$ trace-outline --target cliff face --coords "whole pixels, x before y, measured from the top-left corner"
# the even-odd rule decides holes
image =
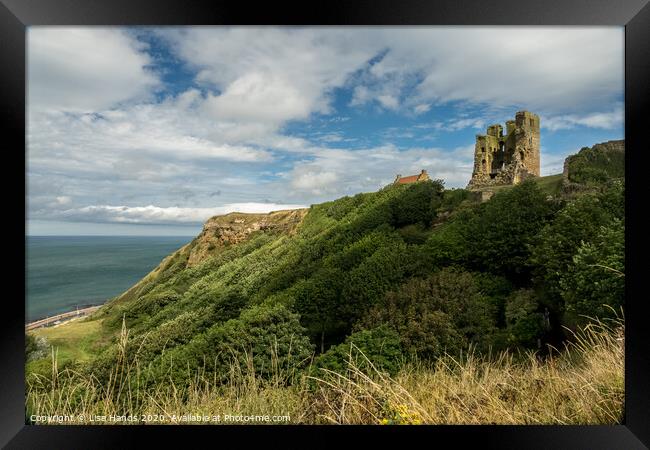
[[[228,246],[242,242],[249,238],[254,232],[275,232],[293,234],[310,209],[304,209],[275,211],[267,214],[241,213],[236,212],[210,218],[204,225],[202,232],[193,240],[170,255],[164,258],[159,265],[128,290],[116,298],[107,305],[124,302],[136,298],[141,294],[148,284],[158,282],[165,273],[176,268],[182,269],[194,266],[199,264]]]
[[[256,232],[281,232],[291,234],[302,221],[309,209],[300,209],[298,210],[289,210],[277,211],[265,214],[239,213],[230,213],[225,215],[212,217],[205,224],[202,231],[193,242],[187,262],[187,266],[193,266],[201,262],[221,248],[244,241],[252,234]]]

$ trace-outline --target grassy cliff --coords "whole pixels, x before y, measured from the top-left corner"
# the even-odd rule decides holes
[[[161,402],[169,385],[182,394],[174,407],[197,405],[210,410],[209,402],[232,395],[257,407],[305,406],[301,403],[321,396],[332,406],[343,388],[332,381],[350,376],[351,348],[364,355],[355,362],[356,376],[367,377],[368,384],[403,380],[411,394],[439,377],[457,377],[459,390],[467,374],[444,371],[443,365],[470,353],[477,358],[462,363],[469,373],[504,370],[511,378],[548,367],[536,365],[526,352],[548,353],[548,344],[560,348],[596,317],[605,321],[621,308],[624,288],[624,181],[609,175],[579,195],[565,196],[560,175],[542,178],[499,191],[485,203],[474,193],[461,189],[445,190],[440,180],[394,186],[297,210],[260,214],[230,214],[209,219],[198,238],[171,255],[141,281],[82,322],[34,332],[60,347],[58,358],[36,358],[28,363],[29,409],[62,411],[49,395],[57,389],[68,398],[67,408],[111,407],[114,412],[158,410],[151,401]],[[557,423],[582,421],[585,415],[558,415],[555,421],[547,411],[533,416],[511,412],[493,420],[500,423]],[[589,356],[585,348],[566,349],[566,371],[587,377],[588,366],[571,364]],[[420,410],[420,421],[439,423],[444,415]],[[528,388],[506,394],[513,401],[524,398]],[[616,339],[618,328],[598,334],[603,340]],[[592,415],[595,422],[610,423],[615,415]],[[489,355],[499,355],[506,366],[493,366]],[[333,413],[333,422],[357,422],[361,418],[342,418]],[[619,378],[612,376],[610,388],[619,393]],[[86,327],[93,332],[82,337],[72,331]],[[489,423],[490,413],[474,415]],[[390,413],[373,415],[381,421],[397,410]],[[311,416],[303,420],[312,423],[321,420]],[[469,423],[469,415],[458,423]]]

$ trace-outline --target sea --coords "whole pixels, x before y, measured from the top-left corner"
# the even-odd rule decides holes
[[[26,323],[79,308],[102,304],[127,290],[158,265],[162,259],[189,242],[194,238],[186,236],[177,237],[159,236],[146,237],[138,236],[27,236],[26,244]]]

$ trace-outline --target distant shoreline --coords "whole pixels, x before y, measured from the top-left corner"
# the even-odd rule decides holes
[[[91,314],[105,304],[99,304],[101,305],[96,305],[61,313],[25,324],[25,331],[31,331],[39,328],[55,326],[79,318],[85,317]]]
[[[26,291],[24,324],[29,324],[55,315],[105,303],[125,292],[161,263],[163,259],[191,240],[189,237],[175,236],[53,236],[31,235],[26,237]]]

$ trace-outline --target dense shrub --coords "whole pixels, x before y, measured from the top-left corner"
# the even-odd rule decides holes
[[[582,184],[601,184],[612,178],[623,178],[625,174],[625,155],[622,144],[616,149],[617,145],[606,143],[604,144],[598,144],[591,148],[585,146],[575,155],[568,157],[568,176],[570,181]]]
[[[359,368],[367,368],[367,361],[371,361],[374,367],[380,371],[387,372],[391,375],[396,374],[403,360],[402,351],[398,334],[388,326],[381,326],[368,330],[363,330],[352,334],[342,343],[329,349],[327,352],[315,359],[312,370],[315,376],[322,374],[321,368],[341,373],[346,373],[352,363]],[[364,356],[360,355],[359,350]]]
[[[547,224],[536,237],[531,252],[530,262],[535,267],[533,275],[537,283],[542,286],[554,302],[559,302],[562,297],[563,290],[560,281],[574,263],[574,257],[581,246],[594,241],[602,228],[616,218],[624,219],[624,186],[620,183],[616,183],[609,186],[603,193],[587,193],[570,202],[561,210],[557,214],[551,223]],[[562,305],[550,305],[561,309]]]
[[[171,379],[182,383],[193,370],[201,370],[218,380],[224,380],[231,371],[253,371],[263,378],[302,369],[315,349],[322,367],[343,368],[344,357],[349,357],[351,342],[365,348],[386,371],[392,372],[400,360],[411,358],[434,360],[446,352],[456,355],[471,347],[484,351],[520,346],[536,348],[538,339],[550,341],[549,325],[556,332],[582,314],[602,316],[622,304],[624,285],[624,183],[608,179],[606,183],[572,198],[550,200],[532,179],[497,193],[491,200],[479,204],[474,193],[461,189],[443,191],[440,181],[385,187],[377,192],[360,194],[313,206],[293,233],[256,233],[245,241],[220,250],[196,266],[187,268],[187,249],[165,260],[158,275],[151,277],[101,311],[105,338],[97,347],[104,347],[119,331],[124,317],[129,331],[126,354],[137,355],[139,366],[148,368],[152,382]],[[106,350],[84,367],[105,382],[120,355],[114,350]]]
[[[624,301],[625,283],[624,279],[625,267],[625,238],[624,222],[616,217],[607,225],[601,227],[592,242],[583,242],[577,250],[567,271],[561,274],[559,283],[568,313],[572,314],[574,322],[580,315],[602,318],[617,315]]]
[[[291,312],[281,305],[269,307],[261,305],[244,310],[239,317],[214,326],[190,341],[187,345],[179,346],[156,359],[157,378],[169,376],[180,386],[189,379],[187,374],[200,368],[220,379],[226,379],[228,374],[233,370],[243,373],[252,373],[265,378],[269,378],[280,373],[290,374],[297,369],[305,366],[313,351],[313,347],[304,333],[305,329],[300,325],[298,315]]]
[[[37,345],[36,339],[32,334],[26,333],[25,336],[25,356],[26,360],[29,360],[31,355],[37,351],[38,349],[38,343]]]
[[[424,279],[413,279],[402,285],[398,290],[389,292],[360,322],[357,327],[364,328],[386,324],[396,331],[400,337],[404,350],[411,355],[426,359],[434,359],[446,352],[454,354],[471,343],[482,346],[487,346],[494,327],[490,302],[477,290],[477,284],[471,274],[454,269],[444,269]]]
[[[392,214],[391,224],[396,227],[400,227],[412,224],[421,224],[427,227],[435,217],[436,212],[442,201],[443,185],[440,180],[420,182],[405,186],[396,186],[395,189],[403,189],[402,194],[391,199],[390,206]]]
[[[529,347],[534,347],[544,331],[544,314],[538,311],[539,305],[532,290],[526,289],[523,289],[513,292],[506,304],[505,314],[507,326],[508,336],[511,344]]]
[[[431,264],[438,266],[453,264],[461,264],[473,270],[486,271],[499,275],[504,275],[521,283],[527,281],[531,269],[529,261],[529,246],[538,232],[549,220],[553,212],[553,203],[546,200],[546,196],[533,181],[527,180],[509,190],[495,194],[493,198],[475,208],[459,213],[447,224],[431,236],[426,246]]]

